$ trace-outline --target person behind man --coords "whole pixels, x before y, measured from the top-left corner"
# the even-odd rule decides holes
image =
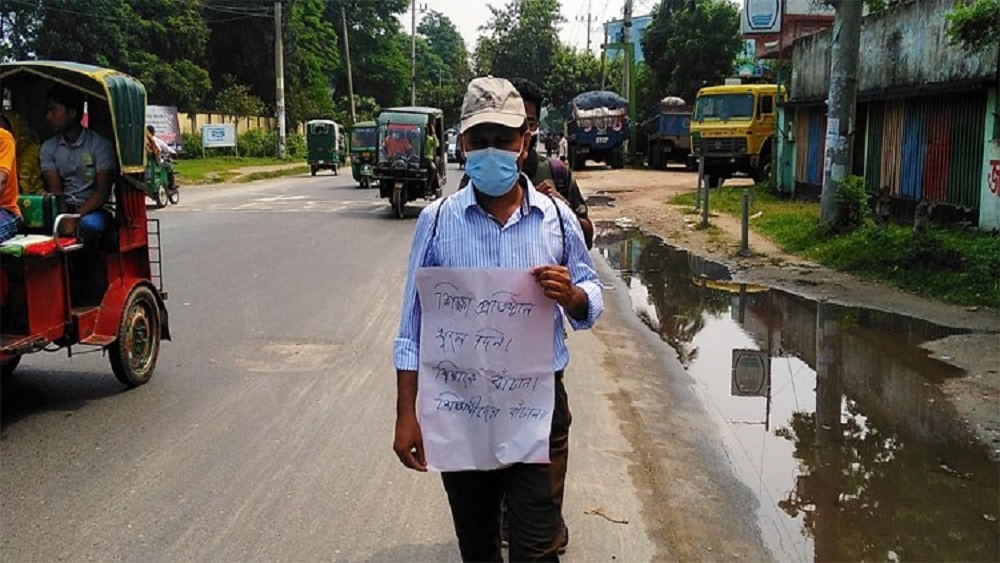
[[[568,141],[565,135],[561,134],[558,145],[558,157],[565,165],[568,161]]]
[[[49,92],[47,102],[47,121],[56,134],[42,144],[40,155],[42,176],[48,192],[63,196],[63,211],[82,215],[77,228],[86,246],[93,246],[104,232],[110,229],[114,217],[103,207],[109,199],[117,167],[115,154],[111,142],[92,130],[82,127],[81,122],[83,115],[83,97],[78,91],[62,86],[56,86]]]
[[[590,328],[604,309],[600,284],[577,221],[570,220],[571,211],[561,200],[541,194],[519,170],[526,157],[530,139],[522,97],[507,80],[487,76],[470,81],[463,103],[461,140],[467,157],[466,170],[472,185],[426,207],[420,215],[411,249],[399,331],[394,347],[394,362],[397,372],[397,413],[393,449],[404,466],[419,471],[428,470],[416,405],[420,343],[421,306],[414,278],[417,269],[429,266],[452,268],[532,268],[532,274],[546,296],[558,302],[552,330],[555,382],[552,428],[568,424],[569,411],[561,376],[570,359],[564,340],[562,316],[566,315],[574,329]],[[557,551],[563,535],[562,519],[551,490],[551,465],[516,463],[496,470],[442,472],[462,558],[466,561],[501,561],[499,517],[501,499],[506,498],[510,528],[509,555],[511,561],[559,561]],[[550,440],[549,459],[560,455]],[[469,448],[471,444],[453,443],[454,449]]]
[[[6,116],[0,114],[0,242],[8,240],[16,234],[18,225],[21,220],[21,214],[17,203],[19,193],[16,148],[12,125]]]
[[[577,183],[569,169],[560,161],[553,159],[543,159],[536,150],[537,142],[536,133],[538,129],[541,108],[545,99],[539,87],[524,78],[512,78],[511,82],[523,98],[527,117],[528,128],[532,133],[531,143],[523,170],[538,190],[548,195],[561,198],[570,206],[577,218],[583,231],[588,249],[593,245],[593,226],[588,217],[588,208]]]

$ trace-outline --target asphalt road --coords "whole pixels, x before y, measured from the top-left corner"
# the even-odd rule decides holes
[[[395,391],[391,353],[412,231],[422,202],[408,208],[408,219],[396,220],[374,191],[356,190],[349,177],[320,174],[241,185],[184,189],[181,205],[151,212],[162,223],[165,282],[174,341],[164,342],[155,375],[147,385],[127,392],[116,381],[103,354],[37,354],[24,358],[16,375],[4,383],[0,459],[0,561],[456,561],[459,553],[439,476],[405,471],[391,452]],[[567,515],[573,538],[565,561],[649,561],[668,555],[650,534],[657,499],[636,477],[635,447],[613,399],[619,392],[604,365],[606,347],[592,332],[570,335],[576,370],[570,389],[574,419]],[[613,321],[616,338],[643,330],[637,322]],[[602,265],[602,279],[613,285],[614,273]],[[628,305],[609,299],[609,307],[627,310]],[[653,355],[637,362],[658,363],[662,359]]]

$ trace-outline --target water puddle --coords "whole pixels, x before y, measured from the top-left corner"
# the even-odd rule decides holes
[[[697,395],[719,427],[734,473],[759,498],[758,524],[766,545],[782,561],[957,561],[997,561],[1000,557],[998,526],[1000,468],[981,448],[972,447],[936,383],[962,375],[959,369],[932,358],[917,345],[959,332],[918,319],[871,310],[821,303],[764,287],[733,283],[727,267],[669,246],[634,229],[602,224],[596,246],[611,266],[619,271],[637,315],[671,347],[694,380]]]

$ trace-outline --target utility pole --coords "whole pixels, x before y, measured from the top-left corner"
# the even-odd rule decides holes
[[[346,58],[347,73],[349,97],[350,101],[350,116],[352,125],[357,122],[353,85],[351,58],[349,43],[347,22],[346,21],[346,12],[344,6],[341,6],[341,10]]]
[[[855,0],[827,0],[828,4],[835,2],[836,11],[832,35],[830,82],[827,106],[828,110],[824,176],[821,195],[821,223],[826,226],[835,225],[839,218],[839,209],[835,199],[841,183],[851,171],[859,55],[860,33],[863,3]]]
[[[283,45],[282,22],[282,0],[276,0],[274,4],[275,14],[275,51],[276,107],[278,145],[277,150],[279,158],[286,158],[286,126],[283,66]]]
[[[607,72],[606,64],[608,45],[609,42],[607,22],[603,25],[604,31],[604,41],[602,44],[602,57],[601,55],[602,77],[601,90],[606,90]]]
[[[416,71],[415,67],[416,63],[416,38],[415,34],[416,16],[416,0],[411,0],[411,105],[416,105],[415,98],[416,75]]]
[[[632,44],[632,0],[626,0],[624,8],[623,29],[623,35],[622,42],[628,44]],[[628,96],[631,77],[631,72],[632,60],[626,60],[623,66],[623,90],[626,96]],[[628,55],[627,50],[625,55]]]
[[[592,0],[588,0],[588,6],[586,19],[587,29],[587,44],[587,52],[589,53],[591,50],[591,39],[592,17]],[[581,22],[584,21],[583,16],[577,16],[576,20]]]
[[[636,150],[635,135],[637,125],[635,121],[634,109],[635,105],[635,97],[632,88],[632,79],[631,72],[635,58],[634,51],[632,47],[632,10],[633,4],[632,0],[626,0],[624,8],[623,29],[623,37],[622,41],[626,47],[624,51],[625,58],[623,66],[623,78],[624,86],[623,93],[628,99],[629,137],[628,153],[631,154]]]

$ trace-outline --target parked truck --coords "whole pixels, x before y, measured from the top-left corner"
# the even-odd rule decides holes
[[[664,98],[651,112],[651,116],[642,125],[641,133],[645,136],[645,150],[647,164],[650,168],[662,170],[666,169],[669,162],[675,162],[683,165],[690,170],[694,168],[691,151],[690,128],[692,109],[683,98],[672,96]]]
[[[770,177],[775,146],[774,142],[778,87],[774,84],[737,84],[702,88],[697,95],[694,112],[690,127],[694,157],[705,157],[705,174],[710,177],[711,186],[716,187],[736,173],[745,173],[760,183]]]
[[[573,170],[583,169],[587,159],[605,163],[616,169],[624,168],[625,160],[625,142],[629,136],[626,99],[615,93],[607,91],[590,91],[578,95],[567,105],[566,120],[569,164]]]

